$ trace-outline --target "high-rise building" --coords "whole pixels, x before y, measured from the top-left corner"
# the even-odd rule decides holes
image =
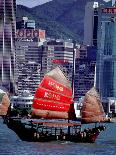
[[[14,68],[15,50],[14,45],[15,41],[15,37],[16,21],[16,0],[0,0],[0,85],[1,85],[5,87],[10,91],[13,91],[14,85]]]
[[[96,76],[96,86],[98,89],[102,97],[102,98],[106,99],[109,97],[116,97],[116,7],[112,6],[107,7],[103,6],[102,6],[99,11],[99,17],[98,36],[98,53],[97,57]]]
[[[70,81],[72,82],[73,74],[73,68],[74,56],[73,58],[74,44],[73,45],[72,41],[67,40],[67,41],[60,39],[56,40],[49,40],[45,42],[44,41],[43,48],[42,65],[42,73],[44,77],[44,74],[48,72],[57,66],[59,66],[63,71]]]
[[[17,32],[15,44],[16,51],[15,54],[15,79],[17,86],[17,94],[21,94],[22,91],[26,89],[27,91],[28,89],[33,96],[35,92],[35,90],[40,82],[40,73],[42,61],[43,43],[45,39],[45,30],[35,29],[18,29]]]
[[[98,2],[88,2],[85,7],[85,11],[84,24],[84,44],[86,45],[93,46],[97,46],[97,36],[98,20]]]
[[[21,64],[21,65],[18,71],[19,75],[18,76],[18,84],[17,89],[18,87],[17,94],[21,94],[24,90],[28,90],[33,96],[35,93],[35,91],[40,83],[40,64],[39,64],[35,62],[29,61],[30,62],[26,63]]]
[[[96,47],[84,46],[83,45],[78,49],[76,51],[76,55],[75,66],[75,70],[74,87],[74,97],[75,101],[79,101],[79,99],[83,97],[84,95],[85,97],[86,92],[91,89],[94,85],[95,66],[96,62]]]
[[[26,66],[29,70],[29,68],[32,69],[29,67],[30,63],[28,62],[34,62],[38,64],[38,67],[39,65],[41,69],[42,60],[42,56],[43,46],[41,45],[41,41],[40,43],[35,41],[23,40],[18,41],[18,39],[15,43],[16,52],[15,59],[15,81],[18,82],[18,78],[22,73],[25,67]],[[28,75],[26,72],[24,73]]]

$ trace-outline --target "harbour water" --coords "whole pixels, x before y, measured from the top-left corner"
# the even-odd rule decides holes
[[[2,123],[2,119],[0,119],[0,155],[115,155],[116,153],[116,123],[110,123],[106,124],[107,129],[103,132],[101,133],[96,142],[97,143],[91,144],[72,143],[68,142],[49,142],[44,143],[36,142],[29,142],[21,141],[18,137],[12,130],[8,129],[6,125]]]

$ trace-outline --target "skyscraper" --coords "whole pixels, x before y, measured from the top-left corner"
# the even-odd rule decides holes
[[[98,2],[88,2],[86,6],[85,5],[85,10],[84,25],[84,44],[87,45],[94,46],[92,45],[97,46],[97,36],[98,20]]]
[[[16,20],[16,0],[0,0],[0,85],[7,88],[10,91],[12,91],[13,87],[14,79],[14,66],[15,52],[14,48],[15,38]]]
[[[116,7],[112,6],[107,7],[103,6],[100,9],[99,14],[99,18],[98,37],[98,54],[97,58],[96,75],[96,86],[100,92],[102,97],[103,98],[107,99],[109,97],[116,97]]]
[[[79,101],[79,99],[83,97],[87,92],[89,90],[93,87],[94,83],[95,68],[96,60],[96,47],[86,46],[81,45],[79,49],[77,51],[76,49],[77,56],[76,54],[75,65],[75,73],[74,84],[75,88],[74,90],[75,94],[74,92],[74,97],[75,101]]]

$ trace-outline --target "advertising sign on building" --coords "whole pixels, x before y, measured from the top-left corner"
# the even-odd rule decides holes
[[[108,8],[102,8],[102,13],[111,14],[116,14],[116,7],[112,7]]]
[[[51,63],[58,64],[65,64],[69,63],[69,61],[65,59],[56,59],[51,61],[53,62]]]
[[[16,34],[17,38],[26,38],[33,39],[34,38],[45,39],[45,30],[37,29],[17,29]]]

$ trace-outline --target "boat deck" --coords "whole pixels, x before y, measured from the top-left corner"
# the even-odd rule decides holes
[[[42,121],[42,120],[39,122],[35,120],[31,120],[27,121],[27,119],[24,124],[24,119],[22,124],[21,119],[16,118],[9,118],[7,125],[7,126],[15,132],[20,138],[21,139],[25,141],[38,141],[42,142],[53,141],[61,140],[62,141],[81,142],[87,142],[91,143],[95,142],[96,139],[99,134],[103,129],[104,131],[104,126],[101,126],[86,130],[81,131],[81,124],[76,122],[77,123],[71,122],[70,123],[64,122],[54,122]]]

